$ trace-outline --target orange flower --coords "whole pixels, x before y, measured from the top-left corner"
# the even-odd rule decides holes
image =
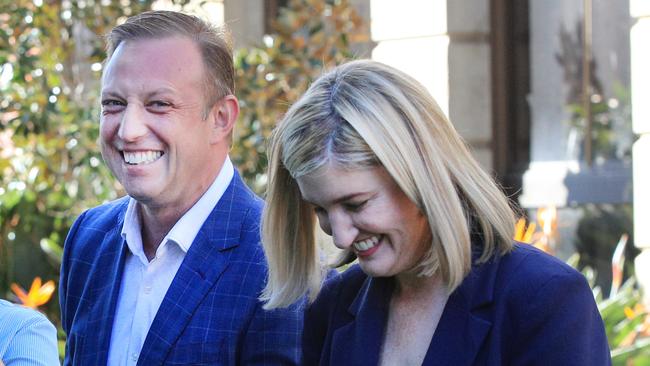
[[[34,309],[48,302],[50,299],[55,289],[54,281],[51,280],[42,285],[42,281],[40,277],[36,277],[33,281],[30,290],[26,294],[25,290],[15,283],[10,286],[12,290],[20,300],[24,306]]]
[[[526,228],[526,222],[525,218],[520,218],[517,222],[515,228],[515,233],[514,240],[524,243],[531,244],[532,240],[532,237],[536,227],[535,223],[530,223]]]
[[[545,236],[552,237],[556,233],[557,229],[557,209],[553,206],[538,209],[537,214],[537,218],[540,225]]]
[[[644,305],[638,303],[636,304],[635,304],[633,308],[628,306],[627,305],[624,309],[624,313],[626,317],[630,320],[631,320],[640,315],[645,314],[646,314],[646,310]]]

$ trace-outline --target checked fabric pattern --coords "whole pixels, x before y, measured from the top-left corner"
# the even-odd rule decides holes
[[[264,285],[267,268],[260,242],[260,217],[263,203],[245,185],[236,172],[232,182],[203,225],[177,273],[155,317],[138,358],[137,365],[291,365],[300,363],[303,303],[286,309],[265,311],[257,298]],[[128,201],[126,197],[84,212],[75,222],[66,239],[60,279],[60,298],[63,326],[67,336],[65,365],[100,365],[106,363],[122,271],[128,250],[120,234]]]

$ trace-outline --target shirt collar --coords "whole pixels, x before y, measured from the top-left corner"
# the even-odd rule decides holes
[[[226,156],[224,163],[218,175],[212,184],[201,197],[176,223],[162,241],[158,250],[160,250],[168,240],[176,243],[183,252],[187,252],[203,224],[220,199],[230,183],[234,175],[234,168],[230,159]],[[143,249],[141,231],[141,223],[137,208],[138,203],[135,199],[130,198],[122,228],[121,235],[126,242],[128,247],[132,254],[140,258],[144,263],[148,263]]]

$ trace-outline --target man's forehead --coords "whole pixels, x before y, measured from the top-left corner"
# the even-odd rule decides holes
[[[159,71],[174,73],[190,73],[194,69],[202,70],[203,63],[200,51],[198,47],[194,41],[186,37],[180,36],[169,36],[171,37],[151,38],[139,38],[130,40],[126,40],[120,43],[105,64],[103,78],[109,74],[118,71],[126,71],[130,68],[138,67],[142,69],[137,72],[144,73]]]

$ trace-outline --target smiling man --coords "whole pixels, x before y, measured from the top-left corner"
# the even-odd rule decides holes
[[[102,157],[129,196],[85,212],[75,222],[66,240],[61,273],[60,290],[63,326],[68,336],[65,364],[83,365],[238,364],[298,364],[302,317],[299,306],[284,310],[268,312],[257,299],[264,284],[267,267],[259,240],[259,225],[262,203],[243,183],[228,157],[233,126],[240,110],[234,94],[232,52],[224,32],[195,17],[176,12],[156,11],[141,14],[114,28],[108,36],[108,56],[102,79],[100,134]]]

